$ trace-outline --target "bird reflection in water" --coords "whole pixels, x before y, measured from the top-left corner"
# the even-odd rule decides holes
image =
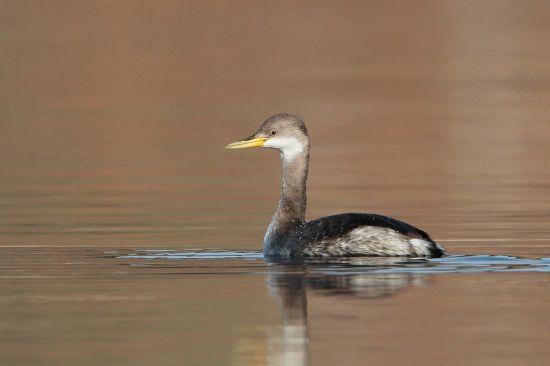
[[[278,301],[282,315],[282,327],[273,327],[268,330],[266,364],[270,365],[301,366],[310,364],[309,346],[310,340],[308,321],[308,295],[330,296],[336,299],[346,298],[371,299],[394,295],[406,287],[423,285],[426,281],[426,275],[417,273],[400,273],[378,274],[372,270],[404,264],[414,264],[415,260],[399,258],[343,258],[335,260],[318,260],[314,262],[302,263],[275,263],[267,278],[267,286],[270,292]]]

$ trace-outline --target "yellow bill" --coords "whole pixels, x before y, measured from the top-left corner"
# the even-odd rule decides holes
[[[259,138],[255,138],[243,140],[231,143],[225,146],[225,148],[232,149],[248,148],[255,147],[259,147],[263,146],[263,145],[267,139],[268,138],[261,137],[257,137]]]

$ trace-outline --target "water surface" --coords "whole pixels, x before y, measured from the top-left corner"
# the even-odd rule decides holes
[[[293,365],[377,362],[404,362],[413,354],[412,364],[424,364],[428,358],[433,362],[459,365],[465,362],[486,362],[521,363],[526,357],[543,362],[548,355],[548,319],[545,314],[550,296],[550,258],[524,259],[508,256],[452,256],[433,260],[396,258],[332,258],[301,263],[265,263],[259,252],[241,251],[234,252],[205,250],[184,251],[134,250],[119,248],[101,249],[37,248],[3,248],[2,252],[1,341],[3,359],[9,364],[152,364],[190,364]]]

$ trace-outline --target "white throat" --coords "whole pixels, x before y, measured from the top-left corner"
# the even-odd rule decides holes
[[[278,149],[280,150],[283,161],[288,162],[292,161],[298,156],[304,152],[305,146],[301,144],[299,140],[293,137],[276,137],[266,141],[263,147]]]

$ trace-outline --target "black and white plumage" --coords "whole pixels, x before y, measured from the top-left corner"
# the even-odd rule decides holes
[[[444,249],[421,230],[401,221],[380,215],[363,213],[347,213],[330,216],[307,222],[305,221],[306,201],[306,185],[309,157],[309,140],[306,127],[300,117],[288,114],[278,114],[266,120],[255,134],[245,139],[225,146],[233,149],[238,148],[261,147],[278,149],[281,154],[283,169],[282,190],[278,207],[264,238],[264,254],[268,257],[370,256],[440,257],[445,254]]]

